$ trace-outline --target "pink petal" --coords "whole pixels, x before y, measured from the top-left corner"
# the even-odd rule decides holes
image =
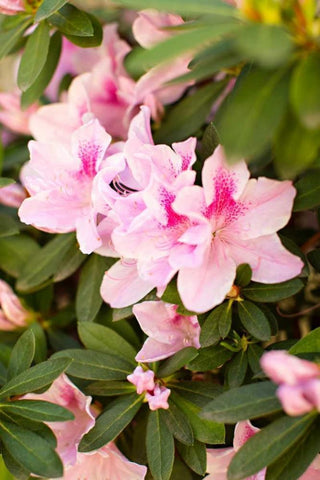
[[[311,411],[314,407],[311,401],[307,400],[304,394],[304,388],[299,384],[294,386],[283,384],[278,389],[276,393],[282,405],[284,411],[289,415],[293,416],[297,416],[302,415]]]
[[[310,401],[311,401],[315,408],[320,412],[320,378],[316,378],[318,379],[314,379],[307,381],[304,390],[304,396]]]
[[[260,429],[256,427],[253,426],[249,420],[238,422],[235,428],[234,437],[233,443],[235,452],[236,451],[238,451],[241,447],[247,440],[260,431]]]
[[[19,208],[22,202],[26,197],[26,191],[21,185],[17,184],[12,184],[5,187],[0,188],[0,203],[4,205],[16,208]]]
[[[208,480],[227,480],[227,470],[230,463],[232,459],[235,454],[234,448],[212,448],[207,450],[207,472],[210,474],[205,478]]]
[[[159,12],[153,9],[146,9],[138,12],[138,17],[133,23],[132,28],[134,36],[138,43],[145,48],[149,48],[171,36],[173,34],[168,30],[163,30],[163,27],[174,26],[184,23],[180,16]]]
[[[295,384],[316,378],[320,375],[320,367],[315,363],[301,359],[284,351],[278,350],[280,351],[274,351],[266,352],[261,358],[260,362],[263,369],[273,382],[280,384],[284,383],[290,385],[295,385]]]

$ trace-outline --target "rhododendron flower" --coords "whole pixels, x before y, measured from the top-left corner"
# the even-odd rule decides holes
[[[89,121],[74,132],[68,150],[63,144],[49,144],[31,141],[29,145],[31,160],[23,167],[21,175],[22,181],[31,196],[24,201],[19,210],[19,216],[24,223],[31,224],[39,229],[53,233],[64,233],[76,230],[80,248],[85,253],[90,253],[101,245],[101,240],[98,233],[96,223],[96,213],[93,209],[91,195],[93,181],[97,172],[103,165],[103,161],[111,139],[96,119]]]
[[[29,127],[29,123],[31,116],[38,110],[38,105],[34,104],[30,106],[26,109],[22,110],[20,102],[21,102],[21,93],[17,90],[10,92],[0,92],[0,123],[13,132],[19,134],[26,135],[30,135],[31,132]]]
[[[291,355],[284,351],[272,351],[264,354],[261,359],[261,365],[263,369],[272,380],[280,385],[276,393],[280,401],[285,412],[289,415],[295,416],[304,414],[316,408],[320,413],[320,367],[316,364]]]
[[[154,389],[153,392],[147,392],[146,395],[146,399],[148,402],[150,410],[154,411],[161,408],[162,409],[169,409],[168,398],[171,392],[171,390],[163,386],[156,384]]]
[[[15,208],[19,208],[22,202],[26,197],[26,192],[24,188],[20,185],[15,183],[16,184],[12,184],[5,187],[0,188],[0,203],[7,206]]]
[[[133,312],[137,319],[141,328],[149,337],[145,342],[142,348],[138,353],[135,359],[139,362],[152,362],[167,358],[185,347],[192,346],[196,348],[200,348],[199,338],[200,332],[200,327],[196,316],[188,316],[180,315],[177,311],[178,306],[158,301],[148,301],[137,304],[133,308]]]
[[[25,11],[25,8],[23,0],[0,0],[0,12],[1,14],[10,15],[15,15],[21,12]]]
[[[147,467],[130,461],[121,453],[114,443],[111,442],[98,450],[87,453],[78,453],[76,465],[66,468],[64,475],[60,480],[143,480],[147,472]]]
[[[19,328],[28,326],[28,320],[31,318],[32,314],[30,311],[23,307],[19,299],[15,294],[11,288],[7,283],[0,279],[0,330],[9,331]]]
[[[53,382],[51,386],[46,392],[39,394],[31,393],[24,396],[23,399],[38,400],[43,400],[63,406],[72,412],[75,416],[74,420],[62,422],[47,422],[57,438],[57,451],[63,462],[65,467],[76,464],[77,458],[77,448],[84,434],[88,432],[95,424],[95,417],[90,409],[91,397],[83,394],[68,378],[64,373]]]
[[[136,390],[138,394],[142,394],[143,392],[152,391],[153,391],[154,387],[155,387],[154,378],[154,372],[151,370],[144,370],[141,366],[137,366],[133,373],[127,376],[128,381],[136,386]]]
[[[227,480],[227,470],[232,459],[235,454],[247,440],[257,433],[259,429],[253,426],[249,420],[237,423],[234,434],[233,447],[225,448],[207,449],[207,471],[209,474],[206,478],[206,480]],[[256,474],[247,478],[246,480],[265,480],[265,469]]]

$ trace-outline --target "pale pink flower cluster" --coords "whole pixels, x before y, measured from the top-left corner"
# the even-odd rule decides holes
[[[320,368],[318,364],[304,360],[289,354],[285,351],[271,351],[264,354],[261,359],[261,365],[263,369],[272,381],[280,385],[276,393],[280,401],[285,412],[289,415],[296,416],[305,414],[314,409],[320,412]]]
[[[145,398],[149,405],[150,410],[154,411],[160,408],[165,409],[169,408],[168,400],[171,390],[159,384],[154,381],[154,372],[151,370],[144,370],[141,366],[137,366],[131,375],[127,375],[127,380],[131,383],[136,386],[136,390],[139,395],[145,392]]]
[[[112,441],[100,449],[87,453],[81,453],[77,451],[80,442],[84,434],[88,432],[95,424],[95,413],[94,408],[90,405],[91,401],[91,397],[85,395],[63,374],[55,380],[51,386],[45,393],[39,394],[28,394],[23,397],[25,399],[38,400],[45,400],[62,406],[71,411],[74,415],[75,419],[65,422],[54,422],[48,424],[57,438],[57,452],[63,461],[64,469],[64,476],[60,480],[104,480],[122,480],[126,479],[131,480],[144,480],[147,471],[146,467],[129,461],[118,449]]]
[[[25,327],[28,325],[28,322],[31,318],[32,312],[28,310],[22,305],[20,300],[15,294],[9,285],[4,281],[0,279],[0,331],[9,331]]]
[[[156,287],[160,296],[172,278],[178,273],[177,285],[183,303],[190,311],[204,312],[221,303],[232,286],[238,264],[249,263],[253,272],[253,280],[264,283],[274,283],[287,280],[299,274],[303,265],[301,260],[283,247],[276,232],[286,225],[290,217],[295,191],[290,181],[276,181],[264,177],[249,179],[249,172],[244,160],[232,166],[227,164],[221,145],[205,162],[202,171],[202,187],[194,185],[196,173],[192,168],[195,161],[196,138],[169,145],[154,145],[150,128],[150,109],[142,107],[141,112],[131,121],[127,141],[110,145],[111,138],[95,118],[85,117],[85,123],[73,132],[68,142],[42,138],[41,142],[30,142],[31,160],[22,168],[21,180],[31,196],[22,203],[19,214],[22,221],[45,231],[60,233],[76,231],[81,250],[85,253],[96,252],[106,256],[121,257],[106,273],[101,288],[101,295],[112,307],[121,308],[135,303]]]
[[[212,448],[207,450],[207,471],[209,474],[206,478],[206,480],[227,480],[227,470],[232,459],[238,450],[254,435],[260,431],[260,429],[253,426],[249,420],[237,423],[234,433],[233,447],[216,449]],[[315,459],[300,478],[300,480],[316,480],[319,478],[320,470],[320,455],[317,455]],[[266,469],[264,469],[259,472],[243,480],[265,480],[266,473]]]

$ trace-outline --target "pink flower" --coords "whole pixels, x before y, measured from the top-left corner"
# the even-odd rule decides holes
[[[227,470],[232,459],[235,454],[248,439],[257,433],[259,429],[255,427],[248,420],[237,423],[234,434],[233,447],[217,449],[207,449],[207,470],[209,474],[206,478],[208,480],[227,480]],[[246,480],[265,480],[265,469],[256,474],[247,478]]]
[[[167,401],[169,396],[171,392],[171,390],[165,387],[156,384],[154,389],[152,393],[146,393],[146,398],[148,402],[150,410],[154,411],[155,410],[162,408],[163,409],[168,409],[169,407],[168,401]]]
[[[81,251],[85,253],[90,253],[101,245],[101,240],[97,230],[96,213],[93,208],[91,195],[93,182],[96,173],[102,166],[111,139],[96,119],[89,121],[74,132],[71,137],[68,148],[64,144],[54,143],[46,143],[31,141],[29,145],[31,160],[23,167],[21,175],[22,182],[31,196],[24,201],[19,210],[20,219],[25,223],[34,225],[36,228],[53,233],[63,233],[76,231]]]
[[[164,29],[164,27],[168,27],[180,25],[184,23],[182,18],[180,16],[161,12],[153,9],[147,9],[139,12],[137,17],[132,26],[134,36],[138,43],[145,48],[150,48],[170,37],[173,33],[168,30]]]
[[[25,110],[22,110],[20,105],[21,97],[21,93],[16,90],[11,92],[0,92],[0,121],[5,127],[9,129],[13,132],[19,134],[26,135],[30,135],[29,121],[31,116],[37,111],[38,105],[34,104],[29,107]]]
[[[25,11],[24,3],[23,0],[0,0],[0,12],[1,14],[10,15],[15,15],[21,12]]]
[[[307,413],[315,408],[320,412],[320,369],[318,365],[314,363],[293,356],[284,351],[272,351],[264,354],[261,359],[261,365],[263,369],[272,380],[280,385],[276,392],[284,410],[287,414],[292,416],[301,415]]]
[[[55,380],[47,391],[41,394],[28,394],[23,397],[24,399],[39,400],[45,400],[63,406],[72,412],[76,416],[74,420],[63,422],[47,422],[57,438],[57,452],[63,461],[65,467],[71,465],[75,465],[78,460],[77,448],[84,434],[88,432],[95,424],[95,418],[90,409],[91,397],[83,394],[68,378],[64,373]]]
[[[200,332],[200,328],[196,316],[184,316],[177,313],[177,306],[165,303],[161,301],[150,301],[137,304],[132,308],[142,330],[150,337],[145,342],[142,348],[138,353],[136,357],[136,361],[141,362],[152,362],[167,358],[185,347],[192,346],[196,348],[200,348],[199,338]]]
[[[26,327],[33,313],[24,308],[19,299],[15,294],[11,288],[7,283],[0,279],[0,330],[9,331],[17,329],[22,327]]]
[[[151,370],[146,370],[145,372],[141,366],[137,366],[133,373],[127,376],[128,381],[136,386],[136,390],[138,394],[142,394],[143,392],[152,391],[153,391],[154,387],[155,387],[154,380],[154,372]]]
[[[98,450],[87,453],[78,453],[76,465],[66,468],[64,475],[60,480],[125,480],[143,480],[147,472],[147,467],[129,461],[119,450],[114,443],[111,442]]]
[[[11,206],[9,207],[19,208],[22,202],[26,197],[26,192],[24,188],[20,185],[15,183],[16,184],[12,184],[5,187],[0,188],[0,202],[2,205]]]

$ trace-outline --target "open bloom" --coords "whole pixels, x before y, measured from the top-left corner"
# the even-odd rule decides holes
[[[264,354],[261,359],[261,365],[263,369],[272,380],[280,385],[276,393],[280,401],[285,412],[289,415],[295,416],[304,414],[316,408],[320,413],[320,367],[316,364],[291,355],[284,351],[272,351]]]
[[[0,280],[0,330],[9,331],[19,328],[28,326],[28,318],[30,320],[31,312],[24,308],[19,299],[8,284],[2,280]]]
[[[200,327],[196,316],[184,316],[177,313],[177,305],[168,304],[161,301],[147,301],[138,304],[133,307],[133,311],[142,329],[149,337],[145,342],[142,348],[138,353],[136,357],[136,361],[141,362],[152,362],[167,358],[185,347],[192,346],[200,348],[199,338],[200,332]]]
[[[19,216],[24,223],[31,224],[37,228],[52,233],[64,233],[76,230],[80,248],[85,253],[90,253],[101,245],[101,241],[96,224],[96,213],[93,209],[91,195],[93,180],[97,172],[102,165],[111,139],[96,119],[91,119],[72,134],[68,149],[64,144],[54,143],[47,143],[31,141],[29,145],[31,160],[23,167],[21,175],[22,181],[31,196],[24,201],[19,210]]]

